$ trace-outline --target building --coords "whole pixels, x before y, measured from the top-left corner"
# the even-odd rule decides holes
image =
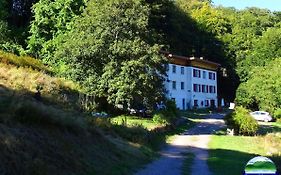
[[[168,68],[167,73],[167,78],[165,82],[165,86],[167,94],[167,97],[175,101],[178,108],[182,110],[190,109],[195,108],[201,108],[216,107],[218,106],[217,89],[217,71],[220,65],[216,63],[206,60],[202,58],[186,57],[174,55],[164,52],[169,60]]]

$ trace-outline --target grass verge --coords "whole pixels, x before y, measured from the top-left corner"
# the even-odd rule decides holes
[[[164,127],[165,125],[154,122],[151,118],[143,118],[135,116],[131,116],[121,115],[122,116],[115,117],[111,119],[111,123],[117,125],[125,125],[129,127],[140,126],[148,130],[152,130],[158,127]]]
[[[235,136],[213,136],[209,144],[209,155],[208,164],[212,172],[217,175],[233,175],[242,174],[243,171],[247,162],[252,158],[259,155],[265,156],[273,160],[280,170],[281,166],[281,137],[273,135],[268,135],[266,136],[255,137]],[[274,153],[270,153],[270,156],[268,151],[274,149],[275,151]]]

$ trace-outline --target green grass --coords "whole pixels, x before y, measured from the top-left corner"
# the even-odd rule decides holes
[[[111,123],[113,124],[122,125],[127,125],[129,127],[137,126],[141,126],[145,128],[146,129],[151,130],[157,127],[163,127],[164,125],[157,123],[156,123],[151,119],[143,118],[135,116],[129,116],[124,115],[116,117],[115,117],[111,119]]]
[[[165,143],[171,142],[176,135],[181,133],[194,126],[195,122],[188,120],[184,122],[177,126],[163,125],[164,124],[155,123],[152,119],[142,118],[134,116],[127,116],[124,115],[116,117],[110,119],[110,123],[112,126],[108,125],[108,121],[100,121],[101,124],[110,130],[112,130],[120,136],[130,141],[146,146],[155,151],[160,150]]]
[[[195,156],[193,153],[190,152],[188,153],[183,154],[185,155],[185,159],[183,163],[182,174],[185,175],[190,175],[191,173],[192,164]]]
[[[276,154],[273,156],[267,156],[267,153],[271,146],[272,146],[280,151],[281,145],[281,139],[275,138],[274,143],[269,146],[268,145],[272,136],[256,137],[234,136],[218,136],[214,135],[209,144],[209,155],[208,164],[212,172],[217,175],[233,175],[242,174],[247,162],[252,158],[259,155],[265,156],[273,159],[277,166],[278,164],[281,169],[280,165],[281,155]]]

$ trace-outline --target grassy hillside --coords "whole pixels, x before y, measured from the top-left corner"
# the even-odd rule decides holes
[[[100,174],[130,174],[134,168],[140,166],[149,160],[151,153],[141,145],[121,139],[118,135],[114,135],[114,139],[110,134],[105,136],[104,132],[88,121],[86,115],[79,112],[79,87],[72,82],[63,79],[50,76],[52,73],[50,69],[35,59],[28,57],[20,57],[0,51],[0,159],[0,174],[7,174],[11,175],[16,174],[37,174],[42,175],[53,174],[66,175],[77,174],[81,175]],[[34,98],[38,89],[42,89],[40,100]]]

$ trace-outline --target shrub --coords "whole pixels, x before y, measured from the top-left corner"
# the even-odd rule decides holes
[[[170,100],[169,99],[166,103],[166,109],[163,109],[156,112],[153,116],[153,121],[157,123],[164,124],[173,124],[179,115],[178,110],[174,101]]]
[[[234,129],[235,134],[248,135],[255,135],[258,129],[258,124],[256,120],[251,117],[248,110],[242,107],[237,107],[234,112],[225,116],[225,118],[227,125]]]
[[[274,115],[275,118],[277,119],[281,119],[281,108],[277,108],[279,109],[275,110]]]
[[[153,115],[153,120],[155,123],[164,124],[168,124],[169,122],[168,121],[164,110],[162,110],[158,112]]]
[[[3,51],[16,54],[17,55],[25,55],[26,53],[24,49],[21,45],[11,42],[7,42],[2,44],[1,43],[0,47]]]

